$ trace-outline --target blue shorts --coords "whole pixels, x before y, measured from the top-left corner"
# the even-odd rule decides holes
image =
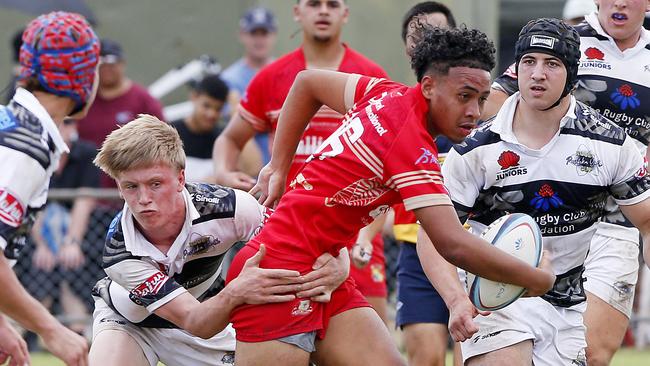
[[[400,245],[400,249],[397,267],[397,302],[396,325],[401,328],[405,325],[416,323],[433,323],[448,324],[449,312],[442,298],[431,284],[423,270],[417,254],[416,247],[413,243],[398,241]]]

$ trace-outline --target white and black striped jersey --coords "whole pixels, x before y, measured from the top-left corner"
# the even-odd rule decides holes
[[[94,295],[100,296],[111,307],[131,322],[148,327],[174,327],[174,325],[151,313],[184,292],[188,292],[201,301],[218,293],[224,286],[224,277],[221,273],[221,266],[224,255],[235,243],[248,240],[257,233],[270,214],[271,210],[258,204],[254,197],[245,192],[212,184],[188,183],[183,193],[186,203],[186,221],[180,233],[166,254],[162,253],[135,228],[133,217],[127,205],[115,218],[109,228],[103,254],[103,266],[109,278],[99,281],[93,290]]]
[[[22,88],[18,88],[13,98],[7,106],[0,106],[0,249],[11,263],[15,262],[24,243],[19,237],[28,233],[32,215],[45,204],[50,177],[57,167],[61,154],[69,150],[63,140],[54,121],[33,94]]]
[[[544,249],[548,250],[554,272],[560,277],[570,272],[579,287],[562,289],[569,306],[585,299],[569,291],[582,292],[580,272],[589,248],[589,244],[608,197],[612,196],[619,205],[631,205],[650,197],[650,178],[646,173],[643,159],[631,138],[625,134],[624,130],[584,104],[571,97],[571,107],[563,118],[557,135],[547,144],[539,150],[528,148],[518,142],[512,130],[512,122],[519,96],[517,92],[507,100],[494,120],[478,128],[460,144],[455,146],[449,154],[442,169],[446,186],[462,221],[467,219],[474,232],[481,233],[489,223],[508,213],[519,212],[530,214],[540,226],[544,239]]]

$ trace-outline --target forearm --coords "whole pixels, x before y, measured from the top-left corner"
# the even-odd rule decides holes
[[[216,139],[213,149],[213,159],[215,170],[218,177],[219,173],[237,171],[237,164],[244,145],[239,146],[232,137],[228,136],[225,131]]]
[[[432,243],[445,260],[456,266],[464,269],[479,276],[490,280],[512,284],[543,293],[551,287],[555,279],[553,275],[542,270],[531,266],[513,256],[507,254],[491,245],[479,237],[470,233],[462,227],[456,216],[454,209],[450,206],[430,206],[414,211],[417,217]]]
[[[461,297],[467,296],[459,280],[457,272],[457,267],[446,261],[438,252],[424,231],[421,228],[418,232],[417,245],[417,250],[418,256],[426,276],[443,299],[448,308],[451,308],[454,303]]]
[[[55,331],[60,324],[37,300],[30,296],[18,280],[15,274],[4,255],[0,253],[0,313],[5,314],[17,322],[23,327],[36,333],[42,335]]]
[[[229,293],[229,289],[225,288],[213,297],[199,304],[195,311],[189,312],[183,328],[192,334],[205,339],[209,338],[219,333],[229,324],[230,315],[232,311],[238,304]]]
[[[64,243],[75,243],[80,244],[84,237],[88,227],[90,215],[95,206],[95,199],[88,197],[80,197],[75,200],[71,213],[70,223],[68,232],[64,241]]]

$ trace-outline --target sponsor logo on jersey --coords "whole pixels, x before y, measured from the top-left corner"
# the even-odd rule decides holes
[[[640,101],[637,96],[637,93],[633,89],[631,85],[627,84],[623,84],[612,92],[610,96],[611,101],[618,105],[620,109],[624,111],[629,108],[631,109],[635,109],[641,105]]]
[[[378,134],[381,136],[387,132],[388,132],[382,125],[379,120],[379,117],[374,113],[373,108],[374,106],[374,110],[377,111],[381,110],[384,106],[382,103],[384,98],[388,93],[384,91],[379,98],[375,97],[371,98],[368,102],[368,106],[366,106],[365,111],[368,118]]]
[[[596,47],[589,47],[584,51],[584,55],[587,60],[580,61],[580,67],[585,68],[597,68],[602,69],[611,70],[611,64],[605,61],[605,53]]]
[[[561,199],[549,184],[543,184],[537,192],[535,192],[534,196],[530,203],[535,209],[540,210],[545,212],[550,210],[552,208],[557,208],[564,204],[563,200]]]
[[[183,250],[183,260],[189,256],[207,252],[216,246],[221,243],[221,240],[210,235],[206,236],[201,236],[196,233],[191,234],[194,235],[199,235],[199,238],[190,241],[189,246]]]
[[[519,165],[520,156],[511,150],[507,150],[502,152],[497,160],[497,162],[502,169],[497,173],[496,180],[498,181],[508,177],[515,176],[524,175],[528,173],[527,168]]]
[[[300,301],[293,309],[291,313],[294,316],[302,316],[310,314],[313,310],[310,300],[300,300]]]
[[[424,148],[419,148],[422,150],[422,154],[416,159],[415,164],[426,164],[430,163],[437,162],[437,159],[433,153],[428,149]]]
[[[25,212],[25,208],[18,198],[12,194],[7,190],[3,188],[0,188],[0,220],[6,224],[13,227],[18,227],[22,222]]]
[[[594,175],[598,175],[599,169],[603,164],[601,160],[592,152],[582,145],[578,149],[573,155],[566,157],[566,165],[570,164],[576,166],[576,170],[579,176],[583,176],[592,172]]]
[[[130,298],[137,303],[138,299],[151,295],[156,295],[166,282],[170,278],[161,272],[157,272],[146,280],[142,283],[130,291]]]

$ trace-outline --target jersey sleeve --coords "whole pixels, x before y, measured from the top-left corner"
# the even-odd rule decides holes
[[[474,205],[479,193],[482,184],[479,179],[480,174],[475,173],[481,170],[477,167],[472,167],[470,163],[454,149],[452,147],[446,158],[442,168],[442,173],[445,180],[445,184],[458,215],[461,222],[464,223],[467,219]]]
[[[494,89],[499,90],[505,93],[509,96],[515,94],[518,90],[518,82],[517,75],[514,62],[506,70],[506,71],[495,79],[491,86]]]
[[[268,74],[267,69],[263,69],[252,79],[240,101],[238,111],[243,120],[251,124],[254,129],[262,132],[272,130],[271,122],[265,112],[265,102],[267,99],[266,92],[273,92],[268,89],[267,82]]]
[[[452,205],[444,186],[435,148],[432,143],[425,140],[416,134],[410,128],[406,127],[401,130],[384,160],[384,174],[385,184],[398,192],[402,199],[405,209],[409,211],[424,207],[440,205]]]
[[[114,282],[125,289],[129,294],[129,299],[134,303],[145,308],[150,313],[187,291],[171,277],[167,276],[154,261],[146,257],[135,256],[126,248],[120,222],[121,214],[118,214],[110,225],[104,248],[103,259],[103,266],[106,273]]]
[[[615,200],[620,205],[630,205],[638,203],[650,197],[650,176],[647,171],[647,162],[644,157],[640,154],[632,138],[626,135],[622,148],[618,166],[617,175],[614,179],[614,183],[610,188],[610,192]]]
[[[270,216],[273,210],[267,207],[260,205],[254,197],[246,192],[240,190],[234,189],[236,197],[235,221],[236,229],[240,241],[248,241],[259,232]]]
[[[0,250],[5,251],[12,238],[17,234],[24,222],[29,208],[40,208],[45,202],[47,191],[47,174],[37,161],[25,154],[4,146],[0,146],[0,238]]]
[[[351,109],[354,105],[357,102],[363,98],[372,91],[378,90],[383,89],[389,90],[395,83],[391,81],[381,78],[365,76],[358,74],[350,74],[345,86],[344,99],[345,106],[347,110]]]

